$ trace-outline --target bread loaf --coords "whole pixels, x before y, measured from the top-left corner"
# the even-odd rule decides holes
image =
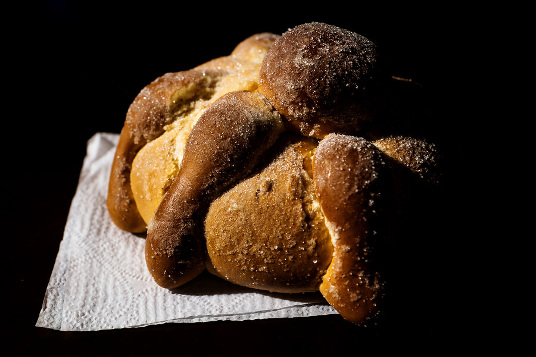
[[[376,45],[361,35],[328,24],[310,23],[293,28],[280,36],[267,33],[252,36],[238,45],[229,56],[217,58],[188,71],[166,74],[144,88],[129,108],[112,168],[108,197],[108,207],[113,220],[120,228],[133,232],[147,231],[145,256],[148,268],[156,283],[165,288],[174,289],[193,279],[206,268],[212,273],[236,284],[257,289],[288,293],[319,291],[344,318],[356,324],[366,324],[381,313],[385,282],[378,245],[384,244],[384,228],[404,196],[405,180],[396,180],[402,166],[422,181],[438,182],[438,152],[434,144],[411,136],[381,135],[382,119],[377,92],[370,91],[378,80]]]

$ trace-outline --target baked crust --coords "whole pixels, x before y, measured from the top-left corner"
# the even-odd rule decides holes
[[[212,202],[205,221],[205,233],[212,272],[236,284],[253,288],[279,292],[296,292],[317,291],[332,256],[331,239],[315,194],[312,175],[312,158],[317,145],[315,140],[285,134],[271,150],[260,171],[239,183]]]
[[[426,140],[404,136],[389,136],[373,141],[373,144],[387,156],[409,170],[413,175],[417,176],[420,181],[431,183],[439,183],[441,175],[439,162],[441,157],[435,144]]]
[[[206,249],[203,228],[203,224],[209,204],[225,190],[249,174],[266,150],[271,147],[283,130],[283,124],[279,114],[264,97],[255,92],[239,91],[225,94],[205,111],[192,130],[187,141],[182,164],[176,178],[155,213],[149,224],[148,229],[145,255],[148,268],[156,282],[163,287],[171,289],[179,286],[191,280],[205,269]]]
[[[217,70],[192,70],[184,72],[168,73],[158,78],[140,92],[129,107],[124,125],[122,129],[112,165],[109,183],[107,205],[111,218],[118,227],[129,232],[143,232],[146,228],[146,224],[138,210],[131,186],[131,177],[132,164],[137,153],[149,142],[157,138],[164,133],[166,126],[175,120],[177,111],[188,106],[189,100],[174,100],[173,96],[187,88],[204,88],[210,85],[207,78],[221,76],[222,72]]]
[[[374,250],[378,238],[381,216],[388,191],[389,177],[381,152],[369,142],[359,137],[334,134],[330,134],[320,143],[315,156],[313,168],[316,192],[330,231],[333,247],[333,257],[319,290],[326,299],[345,319],[357,323],[363,323],[377,314],[380,310],[379,304],[382,294],[383,282],[378,269]]]
[[[183,87],[173,93],[173,102],[181,102],[182,109],[176,112],[174,120],[165,127],[166,131],[161,136],[145,145],[138,153],[133,162],[131,177],[131,185],[136,204],[145,222],[149,222],[151,218],[167,190],[177,175],[184,153],[184,148],[189,135],[200,116],[219,98],[224,94],[238,90],[255,90],[258,84],[258,71],[253,67],[242,67],[239,71],[212,69],[199,69],[195,70],[205,72],[204,81],[193,86]]]
[[[268,98],[278,111],[286,117],[292,125],[304,135],[320,138],[331,132],[341,132],[355,134],[362,130],[373,117],[373,108],[370,97],[366,95],[368,84],[374,75],[377,58],[375,43],[360,35],[334,26],[321,23],[308,23],[293,28],[283,34],[273,45],[261,66],[259,91]]]

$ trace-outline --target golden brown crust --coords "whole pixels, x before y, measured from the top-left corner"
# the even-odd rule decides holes
[[[195,93],[187,100],[174,101],[173,95],[184,88],[204,88],[211,85],[207,75],[210,71],[191,70],[185,72],[169,73],[158,78],[142,90],[137,96],[129,108],[113,161],[109,184],[107,204],[110,215],[115,224],[122,229],[131,232],[144,232],[146,224],[139,213],[136,206],[131,187],[131,175],[132,163],[139,150],[148,142],[155,139],[163,133],[166,125],[172,122],[177,114],[187,109],[191,101],[196,99]],[[217,71],[210,72],[214,77],[222,73]]]
[[[260,64],[263,60],[268,52],[271,48],[273,44],[280,36],[272,33],[264,32],[249,37],[237,45],[231,54],[231,56],[236,57]]]
[[[176,176],[179,168],[179,161],[176,157],[177,145],[178,138],[169,131],[144,146],[137,154],[134,159],[130,176],[132,192],[139,212],[144,221],[148,223],[162,199],[164,195]],[[185,138],[181,138],[181,146]],[[185,132],[186,138],[189,132]]]
[[[332,261],[320,287],[320,291],[329,303],[346,319],[355,323],[362,324],[378,313],[382,294],[383,282],[375,266],[374,247],[378,232],[378,220],[387,185],[385,166],[381,153],[369,142],[364,139],[353,136],[330,134],[320,142],[314,161],[314,178],[317,195],[331,233],[334,252]]]
[[[319,23],[308,23],[296,27],[284,33],[272,46],[261,66],[259,91],[269,99],[277,109],[281,113],[304,135],[320,138],[331,132],[357,133],[372,119],[371,106],[366,95],[367,86],[373,74],[376,61],[376,49],[373,43],[361,35],[330,25]]]
[[[251,36],[239,44],[230,56],[223,57],[206,63],[188,71],[166,74],[158,78],[143,89],[130,105],[113,162],[109,184],[107,204],[110,215],[115,224],[122,229],[131,232],[142,232],[146,230],[146,222],[149,220],[165,192],[161,187],[153,187],[151,194],[157,198],[147,196],[148,187],[143,187],[148,181],[150,187],[161,183],[152,183],[146,178],[131,177],[134,161],[138,153],[148,143],[160,137],[165,131],[166,126],[195,110],[200,110],[195,105],[200,102],[206,102],[211,98],[215,99],[227,92],[234,90],[255,90],[258,84],[258,71],[263,57],[278,36],[273,34],[264,33]],[[161,161],[167,174],[155,175],[153,171],[150,175],[157,180],[171,181],[177,173],[169,166],[170,162],[157,155],[147,155],[145,163],[150,161],[153,168],[156,161]],[[226,80],[221,89],[216,86]],[[184,129],[189,132],[193,123]],[[148,171],[144,167],[136,172]],[[133,184],[136,192],[131,189]],[[166,188],[170,185],[166,182]]]
[[[146,261],[150,272],[157,283],[163,287],[172,288],[182,285],[196,276],[205,268],[206,247],[203,232],[203,224],[208,206],[227,187],[235,183],[251,171],[261,156],[276,140],[283,129],[281,118],[272,106],[256,92],[239,91],[226,94],[205,111],[192,130],[187,142],[183,161],[177,177],[162,201],[149,224],[146,247]]]
[[[145,223],[139,214],[130,186],[130,175],[132,162],[136,153],[143,145],[132,142],[128,127],[123,127],[116,150],[111,169],[108,188],[107,207],[110,216],[115,225],[121,229],[136,233],[145,231]]]
[[[272,33],[265,32],[253,35],[247,38],[238,44],[229,56],[219,57],[195,67],[197,69],[213,69],[234,70],[238,70],[243,67],[247,69],[254,68],[257,72],[266,54],[273,44],[280,36]]]
[[[315,140],[285,135],[273,148],[267,160],[267,165],[259,172],[236,185],[214,201],[211,205],[205,221],[205,232],[208,253],[213,267],[212,272],[236,284],[253,288],[279,292],[294,292],[317,291],[325,271],[331,260],[332,251],[329,233],[324,223],[324,218],[316,199],[312,176],[312,156],[317,145]]]
[[[132,164],[131,179],[131,186],[136,205],[144,221],[148,223],[167,190],[176,176],[180,167],[187,138],[196,122],[206,109],[220,97],[226,93],[238,90],[254,90],[257,86],[258,71],[253,69],[247,70],[245,64],[239,72],[231,70],[204,70],[206,81],[200,85],[183,87],[172,95],[173,101],[177,103],[182,102],[182,109],[176,113],[175,118],[172,123],[165,127],[166,132],[156,139],[148,143],[138,152]]]

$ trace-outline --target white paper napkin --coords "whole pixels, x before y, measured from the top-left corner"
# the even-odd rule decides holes
[[[135,327],[172,322],[201,322],[221,320],[245,320],[271,318],[283,318],[335,314],[335,310],[325,302],[320,294],[273,294],[237,286],[205,273],[184,286],[173,291],[161,288],[153,281],[145,265],[144,254],[145,239],[118,229],[110,219],[105,205],[109,173],[118,138],[118,134],[98,133],[89,140],[77,190],[72,202],[63,237],[36,326],[67,331],[83,331]]]

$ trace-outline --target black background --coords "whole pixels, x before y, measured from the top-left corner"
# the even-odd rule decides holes
[[[398,350],[457,350],[463,341],[472,340],[477,327],[478,301],[471,296],[478,287],[477,273],[467,263],[470,252],[472,227],[464,224],[473,204],[469,197],[457,211],[454,223],[445,227],[442,235],[430,238],[441,259],[426,276],[434,281],[420,281],[408,276],[410,286],[431,286],[422,304],[414,303],[395,323],[383,328],[363,328],[351,325],[338,316],[277,320],[191,324],[169,324],[145,328],[82,333],[53,331],[34,327],[63,233],[70,203],[75,191],[88,139],[96,132],[120,132],[129,103],[144,86],[163,73],[188,69],[212,58],[228,54],[238,42],[257,32],[281,33],[298,24],[313,21],[325,22],[358,32],[375,42],[393,75],[414,79],[423,85],[434,111],[432,118],[441,132],[451,171],[446,182],[452,202],[466,193],[472,185],[468,160],[472,144],[469,133],[477,124],[467,104],[477,80],[478,61],[475,56],[483,45],[478,39],[483,27],[474,28],[475,13],[454,4],[413,6],[404,2],[378,2],[370,3],[339,1],[315,2],[197,2],[189,1],[133,3],[70,1],[21,2],[2,9],[4,45],[2,139],[3,237],[7,244],[2,255],[3,280],[1,334],[10,351],[24,351],[35,348],[39,351],[59,350],[79,355],[162,352],[191,353],[200,352],[248,354],[299,352],[314,354],[394,348]]]

